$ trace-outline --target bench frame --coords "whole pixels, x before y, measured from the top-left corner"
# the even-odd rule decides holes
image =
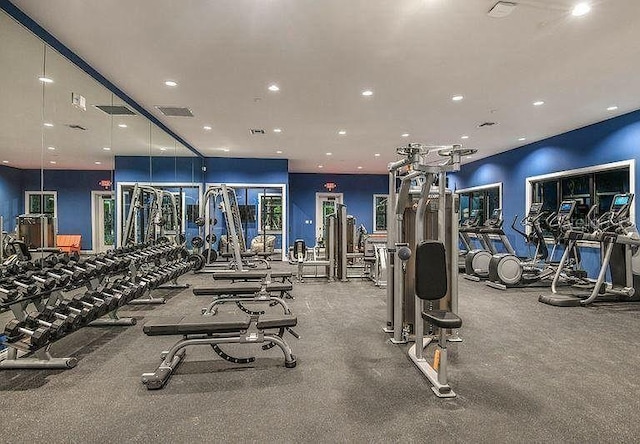
[[[219,344],[241,343],[264,344],[265,349],[277,346],[282,350],[285,360],[285,367],[294,368],[297,363],[288,343],[278,335],[266,333],[257,327],[258,317],[252,315],[248,329],[231,333],[187,334],[167,351],[163,351],[161,355],[162,361],[154,373],[143,373],[141,380],[148,390],[160,389],[165,386],[170,377],[184,358],[186,354],[186,347],[198,345],[208,345],[214,347]]]

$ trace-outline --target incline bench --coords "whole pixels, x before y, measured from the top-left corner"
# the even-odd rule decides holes
[[[210,288],[193,288],[193,294],[197,296],[214,296],[214,298],[207,308],[203,309],[202,314],[209,315],[216,313],[216,305],[228,302],[234,302],[244,311],[250,314],[260,314],[255,312],[251,312],[244,308],[242,302],[268,302],[282,305],[285,314],[291,313],[290,309],[283,299],[288,292],[292,290],[293,286],[291,283],[274,282],[266,283],[249,282],[247,283],[237,283],[229,285]],[[280,292],[280,297],[273,295],[273,292]]]
[[[267,349],[277,346],[282,350],[285,358],[285,367],[292,368],[296,366],[296,359],[287,343],[282,337],[284,332],[297,325],[297,318],[291,314],[256,316],[237,315],[225,313],[215,317],[189,316],[166,318],[162,320],[148,322],[143,329],[144,333],[149,336],[170,335],[180,335],[184,336],[170,350],[163,352],[161,357],[162,361],[154,373],[143,373],[142,381],[148,389],[161,389],[184,358],[186,353],[185,347],[196,345],[209,345],[220,356],[227,361],[244,364],[254,362],[256,358],[235,358],[228,355],[219,348],[218,344],[242,343],[264,344],[262,348]],[[279,333],[266,333],[265,330],[277,329]]]

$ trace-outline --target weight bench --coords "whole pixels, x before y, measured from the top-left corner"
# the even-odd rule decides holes
[[[220,349],[219,344],[242,343],[265,344],[261,347],[265,350],[277,346],[282,350],[285,360],[285,367],[293,369],[296,365],[296,358],[293,354],[287,342],[282,338],[284,332],[297,325],[297,319],[294,315],[237,316],[229,313],[222,316],[210,317],[194,316],[181,316],[166,318],[162,320],[147,322],[142,329],[147,336],[182,335],[182,339],[161,355],[162,362],[154,373],[143,373],[142,382],[149,390],[160,389],[164,386],[185,356],[186,352],[185,347],[196,345],[209,345],[220,356],[227,361],[242,364],[254,362],[256,358],[235,358],[227,354]],[[278,333],[268,333],[264,331],[278,329]]]
[[[246,267],[254,268],[258,265],[254,262],[260,262],[264,264],[266,269],[271,269],[271,263],[267,260],[263,254],[257,253],[250,251],[245,251],[240,253],[241,259]],[[234,252],[224,252],[219,255],[224,258],[228,261],[234,258]],[[237,266],[234,260],[231,260],[229,267],[232,268],[236,268]],[[249,260],[254,258],[254,261]],[[258,257],[256,260],[256,255]]]
[[[290,284],[293,273],[285,271],[280,272],[272,271],[253,270],[241,271],[221,270],[223,271],[215,271],[211,274],[214,280],[228,280],[234,282],[237,280],[246,281],[263,281],[269,277],[272,279],[281,279],[282,283],[289,282]]]
[[[250,311],[241,304],[244,302],[269,302],[271,305],[280,304],[283,308],[285,314],[291,314],[290,308],[283,299],[294,286],[290,283],[273,282],[269,283],[257,283],[249,282],[247,283],[238,283],[226,286],[222,286],[209,288],[194,288],[192,293],[196,296],[214,296],[213,300],[208,307],[202,310],[202,314],[207,315],[211,315],[216,314],[216,305],[228,302],[235,302],[239,308],[249,314],[260,314],[264,312],[254,312]],[[271,294],[280,292],[280,297]]]

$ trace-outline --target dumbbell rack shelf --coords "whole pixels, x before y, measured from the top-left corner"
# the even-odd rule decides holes
[[[69,267],[67,273],[72,270],[85,272],[91,267],[92,273],[78,274],[83,277],[75,280],[64,279],[63,285],[45,291],[43,282],[37,282],[43,286],[31,285],[28,293],[24,287],[4,294],[5,298],[0,300],[0,306],[8,307],[16,318],[8,323],[4,333],[10,337],[7,350],[0,352],[0,369],[45,369],[50,368],[63,369],[75,367],[77,359],[73,357],[56,358],[51,356],[50,349],[53,342],[84,326],[130,326],[136,323],[135,318],[119,318],[117,312],[121,306],[134,302],[146,294],[149,299],[141,299],[142,303],[164,303],[164,298],[152,298],[151,291],[170,281],[176,284],[178,277],[200,266],[201,261],[196,257],[187,257],[182,246],[163,242],[158,244],[127,247],[103,256],[99,255],[84,262],[65,262]],[[13,282],[19,278],[14,274],[8,281]],[[61,272],[60,267],[55,269],[57,274]],[[46,267],[39,272],[47,273]],[[27,311],[33,307],[35,311]]]

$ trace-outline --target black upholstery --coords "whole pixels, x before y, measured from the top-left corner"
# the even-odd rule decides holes
[[[239,316],[227,317],[221,313],[220,316],[181,316],[167,317],[160,320],[150,321],[145,324],[143,328],[144,333],[149,336],[160,335],[164,335],[222,333],[234,332],[239,330],[248,329],[251,319],[247,316],[237,317]]]
[[[278,328],[293,327],[297,325],[297,317],[292,315],[270,315],[261,315],[258,319],[257,328],[261,330],[265,329]]]
[[[447,294],[447,278],[446,257],[444,245],[441,242],[428,240],[420,243],[416,249],[415,278],[415,288],[416,296],[424,300],[435,300],[440,299]]]
[[[462,324],[462,320],[455,314],[451,312],[442,310],[431,310],[422,312],[422,318],[426,321],[433,325],[438,327],[447,329],[460,328]]]
[[[150,321],[145,324],[143,328],[144,333],[149,336],[162,335],[190,335],[203,334],[232,333],[248,329],[250,325],[250,318],[244,315],[239,317],[235,314],[221,313],[213,317],[209,316],[180,316],[163,318],[162,320]],[[262,330],[267,329],[292,327],[297,325],[297,317],[290,315],[262,315],[257,322],[257,329]]]
[[[214,280],[239,280],[243,279],[248,280],[260,280],[266,278],[268,274],[273,278],[288,278],[292,277],[292,272],[283,271],[281,272],[273,272],[269,273],[266,271],[255,270],[245,271],[228,271],[214,271],[212,274]]]
[[[197,296],[210,296],[233,295],[251,295],[257,293],[262,289],[262,285],[258,283],[238,283],[230,285],[213,287],[211,288],[193,288],[193,294]],[[273,282],[264,286],[267,292],[284,292],[291,291],[293,287],[292,283]]]

